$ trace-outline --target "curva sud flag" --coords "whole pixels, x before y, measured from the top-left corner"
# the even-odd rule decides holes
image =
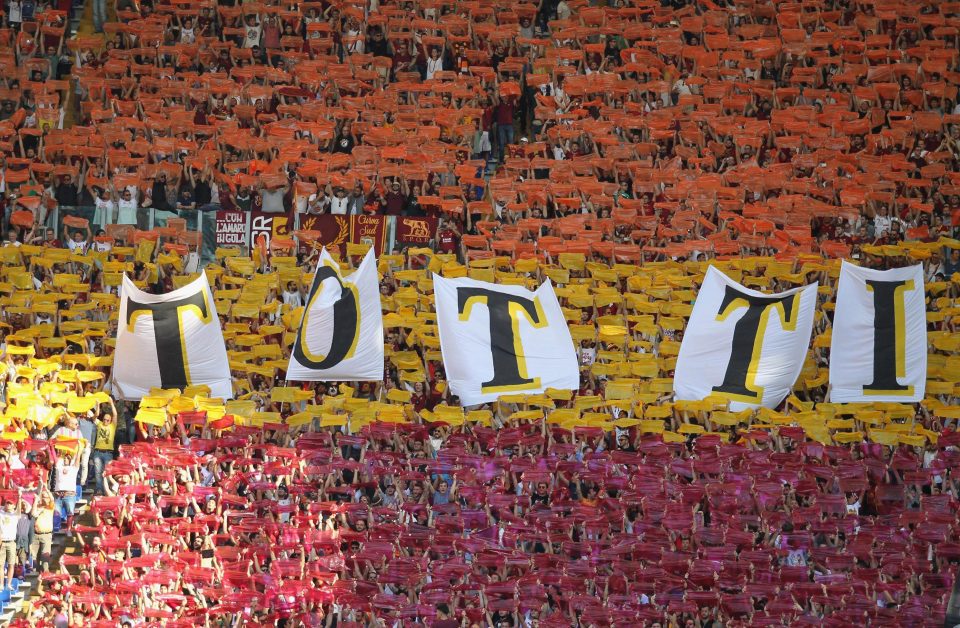
[[[346,277],[342,275],[339,265],[324,248],[321,253],[287,371],[287,379],[293,381],[318,381],[335,380],[358,381],[381,381],[384,374],[384,336],[378,274],[373,249],[369,250],[356,271]]]
[[[684,335],[676,364],[674,384],[675,398],[679,400],[701,400],[714,394],[730,399],[730,408],[735,411],[762,406],[773,409],[787,396],[801,372],[811,335],[817,292],[817,283],[777,294],[765,294],[742,286],[712,266],[707,270]]]
[[[197,280],[170,293],[155,295],[140,291],[128,277],[123,276],[113,375],[114,391],[120,399],[137,400],[149,394],[152,388],[179,389],[192,385],[206,385],[210,387],[212,397],[233,398],[232,383],[226,349],[212,293],[206,275],[202,273]]]
[[[924,399],[927,371],[927,341],[925,291],[922,265],[882,271],[867,269],[843,261],[841,267],[832,332],[829,377],[831,402],[916,402]]]
[[[534,292],[516,286],[498,285],[465,278],[448,279],[433,274],[438,329],[444,366],[453,393],[459,397],[462,405],[469,406],[495,401],[501,395],[515,393],[539,393],[549,388],[576,390],[579,386],[579,367],[571,335],[551,283],[547,281]]]

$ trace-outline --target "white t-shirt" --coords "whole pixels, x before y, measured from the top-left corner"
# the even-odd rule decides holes
[[[290,292],[285,290],[282,295],[282,300],[285,305],[291,305],[295,307],[299,307],[302,303],[301,296],[299,291]]]
[[[0,540],[7,542],[16,541],[18,523],[21,517],[20,513],[15,512],[9,513],[4,510],[0,512]]]
[[[345,215],[349,204],[349,200],[347,196],[340,198],[335,196],[331,199],[330,208],[330,214]]]
[[[283,512],[285,513],[280,513],[279,517],[281,523],[288,523],[290,519],[290,512]],[[292,503],[289,498],[277,500],[277,504],[281,506],[286,506]]]
[[[585,366],[589,366],[593,364],[596,360],[596,348],[592,347],[582,347],[579,349],[580,353],[580,359],[581,365]]]
[[[261,212],[268,213],[282,213],[284,210],[284,205],[283,201],[285,193],[283,189],[270,190],[264,189],[261,190],[262,208]]]
[[[892,217],[878,214],[874,217],[875,237],[879,238],[887,233],[890,229],[892,222]]]
[[[78,242],[72,239],[67,239],[67,246],[71,252],[76,252],[83,253],[86,251],[88,244],[86,240]]]
[[[124,225],[132,225],[137,223],[137,209],[138,207],[136,198],[132,198],[128,200],[120,199],[118,205],[119,209],[117,221],[117,224]]]
[[[109,224],[113,222],[114,213],[117,206],[115,202],[111,199],[104,200],[98,196],[95,200],[95,206],[97,217],[104,221],[102,224]]]
[[[435,73],[443,70],[443,61],[442,57],[435,59],[431,57],[427,59],[427,69],[426,76],[427,80],[432,79]]]
[[[56,473],[55,490],[62,491],[75,492],[76,488],[79,466],[69,466],[58,460],[56,468]]]
[[[357,38],[346,46],[346,51],[349,54],[362,54],[364,51],[364,41],[359,30],[348,29],[343,33],[344,39],[353,38]]]
[[[321,196],[312,195],[305,203],[303,213],[318,215],[324,213],[330,205],[331,199],[325,195]]]
[[[259,24],[252,26],[246,24],[243,26],[245,33],[243,44],[243,48],[251,48],[256,45],[259,45],[262,31],[262,26]]]

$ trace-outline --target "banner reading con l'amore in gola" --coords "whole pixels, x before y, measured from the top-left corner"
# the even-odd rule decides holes
[[[210,386],[211,396],[228,399],[233,397],[232,381],[225,344],[212,293],[205,272],[198,279],[172,292],[156,295],[143,292],[125,275],[122,282],[113,377],[114,392],[119,399],[139,400],[154,388],[182,389],[188,386],[205,385]]]

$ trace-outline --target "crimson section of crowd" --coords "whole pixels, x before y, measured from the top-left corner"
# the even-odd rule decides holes
[[[23,420],[26,439],[4,432],[8,485],[0,530],[16,558],[39,570],[45,593],[29,610],[39,625],[157,624],[180,626],[237,621],[244,625],[602,626],[637,625],[922,625],[942,622],[960,556],[956,517],[958,448],[956,414],[928,404],[887,408],[897,418],[923,427],[933,438],[879,441],[879,432],[832,434],[837,446],[813,441],[802,426],[814,403],[792,397],[780,413],[760,412],[750,428],[723,427],[718,413],[703,417],[693,404],[667,406],[667,396],[646,397],[643,404],[609,394],[614,382],[585,367],[581,388],[568,396],[557,390],[535,403],[555,411],[513,411],[511,400],[460,417],[437,355],[424,378],[412,378],[389,361],[383,382],[304,384],[316,418],[295,421],[296,405],[274,397],[279,382],[258,372],[236,390],[255,408],[271,415],[262,428],[243,427],[232,415],[212,420],[201,411],[183,411],[157,424],[135,420],[129,407],[117,429],[117,410],[90,386],[97,413],[67,412],[56,431]],[[582,401],[615,417],[617,429],[559,426],[557,412],[573,413]],[[93,463],[92,521],[73,521],[74,483],[84,486],[85,452]],[[365,409],[380,399],[408,401],[409,412],[391,406],[413,423],[374,422]],[[81,550],[49,561],[49,528],[65,528]],[[602,342],[583,342],[577,350],[582,364],[593,367],[613,350]],[[22,356],[13,356],[8,394],[32,381]],[[407,338],[388,325],[388,356],[406,353]],[[850,409],[859,422],[879,424],[883,411]],[[32,373],[38,390],[49,390],[56,372]],[[36,536],[19,541],[23,511]],[[397,280],[386,275],[382,285],[389,292]],[[819,400],[821,394],[807,389],[797,394]]]
[[[239,428],[227,434],[183,426],[177,434],[119,446],[119,459],[105,468],[105,496],[93,498],[94,525],[75,527],[84,552],[60,558],[60,571],[40,576],[47,590],[36,604],[37,614],[55,622],[65,615],[75,626],[157,621],[172,627],[239,618],[243,625],[589,626],[614,625],[941,625],[960,553],[955,541],[957,433],[945,432],[938,447],[925,451],[876,445],[826,446],[804,441],[802,430],[785,428],[775,437],[760,433],[729,444],[709,435],[670,445],[632,430],[560,429],[537,420],[502,428],[372,424],[353,435],[313,428],[294,437],[286,431]]]

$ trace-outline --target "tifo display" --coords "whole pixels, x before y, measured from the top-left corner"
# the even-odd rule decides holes
[[[432,275],[436,313],[426,313],[426,322],[435,319],[445,367],[454,393],[467,407],[497,400],[504,393],[542,394],[546,389],[573,390],[580,388],[577,353],[555,293],[549,280],[535,292],[469,279],[449,279]],[[770,295],[748,289],[709,267],[679,351],[676,380],[677,400],[702,400],[714,394],[729,399],[733,408],[777,407],[787,397],[802,370],[812,328],[818,284]],[[851,304],[834,311],[834,326],[845,332],[833,341],[843,347],[830,370],[830,381],[839,387],[843,401],[920,401],[924,396],[926,377],[926,320],[922,265],[879,272],[842,263],[837,302]],[[165,296],[144,295],[127,279],[121,295],[114,387],[123,399],[139,399],[153,388],[170,389],[201,385],[209,387],[219,397],[231,399],[230,370],[212,295],[205,276]],[[306,308],[291,315],[300,320],[285,379],[292,381],[379,381],[383,379],[383,321],[373,251],[368,252],[354,275],[344,277],[337,262],[324,249],[312,280]],[[136,325],[140,314],[147,314],[142,325]]]
[[[785,626],[935,628],[960,622],[960,2],[681,0],[198,0],[9,0],[0,23],[0,600],[0,625],[18,628],[420,628],[726,628]]]

